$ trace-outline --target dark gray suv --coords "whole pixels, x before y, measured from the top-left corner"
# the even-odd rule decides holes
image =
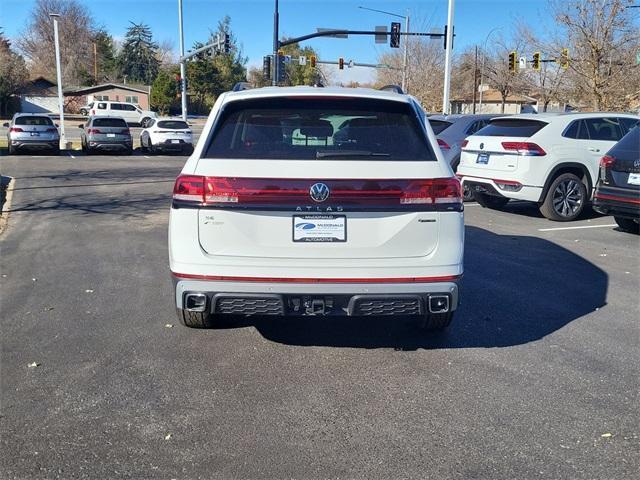
[[[83,151],[87,154],[91,154],[98,151],[103,152],[114,152],[127,154],[131,154],[133,150],[132,136],[125,120],[121,117],[107,116],[100,116],[98,117],[90,117],[84,125],[78,125],[82,129],[81,142]]]

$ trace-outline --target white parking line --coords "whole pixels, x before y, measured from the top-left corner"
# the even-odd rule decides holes
[[[554,231],[569,230],[582,229],[597,228],[614,227],[618,225],[616,224],[608,224],[604,225],[590,225],[586,226],[564,227],[549,228],[543,229],[539,229],[537,230],[543,232]]]
[[[473,203],[465,202],[464,205],[465,207],[474,206],[481,206],[477,203]]]

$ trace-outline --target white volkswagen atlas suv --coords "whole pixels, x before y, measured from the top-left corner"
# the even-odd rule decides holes
[[[175,183],[169,223],[169,256],[178,316],[188,327],[208,327],[222,315],[414,315],[428,330],[447,327],[458,305],[458,283],[463,272],[463,207],[460,184],[441,154],[436,139],[415,99],[403,94],[365,89],[297,87],[289,88],[271,87],[222,94],[215,104],[196,147]]]
[[[494,118],[484,127],[464,141],[457,175],[461,178],[463,185],[472,191],[475,199],[484,207],[501,208],[511,199],[524,200],[537,203],[542,214],[549,219],[556,221],[570,221],[577,218],[591,199],[598,178],[600,158],[635,125],[640,121],[640,117],[628,114],[608,113],[573,113],[561,114],[543,113]]]

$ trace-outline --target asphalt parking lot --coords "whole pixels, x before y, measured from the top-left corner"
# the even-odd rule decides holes
[[[179,156],[87,156],[69,155],[1,157],[1,174],[15,177],[8,222],[0,238],[2,276],[0,458],[1,478],[477,478],[635,478],[640,467],[639,386],[640,237],[618,231],[611,218],[592,215],[567,225],[547,221],[530,204],[512,204],[499,213],[471,203],[466,205],[466,254],[461,307],[447,334],[423,334],[407,319],[236,319],[214,330],[190,330],[178,324],[173,308],[168,268],[166,228],[173,181],[186,159]]]

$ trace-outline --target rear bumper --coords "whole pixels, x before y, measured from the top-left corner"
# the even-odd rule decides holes
[[[218,281],[185,279],[173,276],[175,291],[175,301],[177,309],[193,309],[197,307],[194,311],[207,311],[215,314],[260,315],[413,315],[435,313],[434,306],[447,309],[442,311],[452,311],[457,308],[459,299],[458,277],[448,281],[393,283],[328,283],[300,283],[237,281]],[[193,304],[194,295],[202,295],[200,305]]]
[[[638,190],[603,186],[599,185],[595,192],[593,200],[593,209],[602,214],[634,219],[640,218],[640,196]]]
[[[472,191],[476,191],[491,195],[504,197],[519,200],[538,202],[542,194],[543,188],[535,186],[524,185],[518,181],[506,179],[476,177],[457,173],[457,175],[460,180],[463,187],[467,187]]]
[[[157,143],[153,145],[155,149],[166,151],[181,151],[193,148],[193,145],[190,143],[182,140],[178,143],[173,143],[169,140],[165,140],[167,141]]]
[[[13,148],[22,149],[54,149],[59,147],[59,139],[49,140],[32,140],[12,139],[10,142]]]
[[[88,145],[91,149],[97,150],[110,151],[126,151],[132,149],[132,141],[119,141],[115,142],[99,141],[93,141],[89,140]]]

